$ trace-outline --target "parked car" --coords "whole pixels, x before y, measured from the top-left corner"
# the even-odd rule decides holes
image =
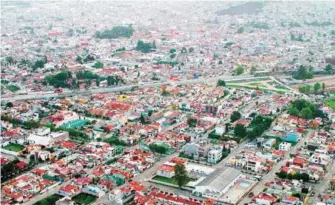
[[[248,195],[249,198],[252,198],[254,195],[253,191],[252,193],[251,191]]]

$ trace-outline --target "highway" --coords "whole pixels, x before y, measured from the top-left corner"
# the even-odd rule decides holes
[[[233,81],[246,80],[269,79],[269,77],[255,77],[251,75],[242,75],[240,76],[221,76],[209,78],[204,78],[188,80],[153,83],[141,85],[128,85],[116,87],[98,88],[87,90],[80,90],[68,91],[61,93],[56,93],[32,92],[25,95],[2,96],[1,101],[6,102],[11,101],[31,100],[42,99],[62,97],[67,97],[77,95],[89,95],[99,93],[108,93],[113,92],[130,91],[134,86],[138,86],[138,89],[141,89],[153,87],[159,87],[165,85],[184,85],[204,83],[216,83],[219,79],[224,80],[227,82]],[[284,75],[280,77],[285,77]]]

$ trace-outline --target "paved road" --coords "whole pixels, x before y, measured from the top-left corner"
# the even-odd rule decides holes
[[[130,91],[133,87],[138,85],[127,85],[125,86],[114,87],[104,88],[97,88],[89,90],[73,91],[69,91],[62,93],[54,93],[32,92],[25,95],[2,96],[2,101],[18,101],[23,100],[42,99],[56,97],[65,97],[77,95],[88,95],[98,93],[118,92],[125,91]],[[243,80],[247,80],[264,79],[269,77],[255,77],[251,75],[243,75],[239,76],[221,76],[209,78],[204,78],[189,80],[178,81],[168,82],[154,83],[142,85],[139,85],[139,89],[154,87],[159,87],[163,85],[173,84],[174,85],[186,85],[191,84],[208,83],[215,82],[220,79],[224,80],[228,82],[230,81]],[[288,76],[280,76],[282,79]]]
[[[14,160],[15,158],[19,159],[19,160],[24,162],[27,163],[30,161],[28,159],[23,157],[10,155],[5,153],[1,152],[1,156],[2,156],[9,159]]]
[[[268,174],[263,176],[263,178],[252,190],[252,192],[256,195],[261,192],[263,191],[264,187],[266,182],[270,182],[275,180],[276,175],[275,173],[279,171],[279,170],[284,164],[289,157],[290,153],[296,153],[297,149],[301,147],[308,138],[310,135],[314,133],[314,131],[309,131],[306,136],[301,139],[290,151],[291,152],[286,152],[284,160],[282,160],[276,164]],[[251,201],[247,194],[242,201],[239,204],[243,205],[250,202]]]
[[[329,187],[330,181],[335,173],[335,163],[333,159],[332,160],[330,166],[329,165],[328,171],[321,182],[317,183],[314,187],[313,192],[314,190],[315,194],[314,198],[310,199],[313,200],[311,201],[316,200],[314,199],[320,195],[323,195],[327,193],[328,192],[326,192]]]
[[[67,181],[54,187],[53,187],[50,189],[46,191],[41,194],[37,195],[32,198],[27,202],[25,202],[25,205],[31,205],[49,196],[57,193],[61,186],[63,186],[71,183],[70,179],[69,181]]]

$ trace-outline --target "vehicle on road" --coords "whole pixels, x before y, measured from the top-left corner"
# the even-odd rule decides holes
[[[248,195],[249,198],[252,198],[254,195],[253,191],[252,193],[251,191]]]
[[[56,93],[63,93],[63,89],[61,88],[55,88],[54,91]]]

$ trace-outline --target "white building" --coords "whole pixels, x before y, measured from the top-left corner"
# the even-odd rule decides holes
[[[264,148],[269,149],[271,149],[274,144],[276,143],[276,139],[270,138],[272,139],[267,140],[264,145]]]
[[[279,144],[279,150],[282,151],[289,151],[290,150],[292,145],[290,144],[292,143],[283,142]]]
[[[261,171],[263,167],[261,163],[261,160],[258,158],[250,158],[252,159],[248,159],[246,165],[245,169],[247,170],[251,170],[252,171],[257,172]]]
[[[222,156],[222,150],[220,149],[212,149],[214,150],[210,150],[208,153],[208,157],[207,161],[210,163],[217,163],[221,160]]]
[[[156,174],[159,176],[165,177],[167,178],[171,178],[175,175],[174,170],[174,166],[177,164],[168,162],[167,163],[163,163],[165,164],[158,169]]]
[[[217,169],[197,185],[196,185],[194,191],[193,189],[193,194],[207,198],[218,199],[226,193],[227,193],[227,191],[233,187],[235,182],[239,179],[241,175],[240,171],[233,168],[225,168],[227,169],[221,168],[223,169]]]

